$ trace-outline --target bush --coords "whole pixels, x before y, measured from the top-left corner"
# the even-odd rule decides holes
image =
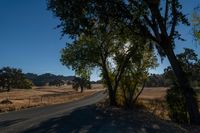
[[[172,121],[174,121],[178,123],[189,123],[188,112],[187,114],[186,105],[185,99],[181,90],[178,84],[177,83],[173,83],[173,86],[168,90],[167,91],[166,100],[169,112],[169,117],[170,117]]]
[[[32,81],[28,80],[29,79],[25,79],[21,81],[21,86],[20,84],[19,88],[26,89],[32,89],[33,84]]]

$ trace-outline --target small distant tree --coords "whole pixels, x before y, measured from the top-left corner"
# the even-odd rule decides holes
[[[11,88],[14,88],[27,89],[31,88],[32,84],[32,82],[25,78],[25,77],[21,70],[19,69],[7,67],[2,67],[4,68],[0,69],[0,86],[3,90],[6,89],[8,91],[10,91]]]
[[[49,86],[61,86],[65,84],[65,82],[64,81],[59,79],[55,79],[55,80],[49,82]]]
[[[90,89],[91,87],[90,81],[87,80],[83,78],[77,77],[73,80],[72,86],[74,90],[75,89],[77,92],[79,87],[80,88],[82,93],[84,89],[85,88]]]
[[[32,81],[23,77],[20,82],[17,83],[19,84],[12,88],[26,89],[31,89],[33,85]]]

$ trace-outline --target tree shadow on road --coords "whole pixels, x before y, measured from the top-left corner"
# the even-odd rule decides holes
[[[17,123],[27,120],[25,119],[16,119],[14,120],[9,120],[1,121],[0,124],[0,129],[3,128],[9,127],[9,126],[14,124]]]
[[[159,120],[155,118],[150,114],[146,112],[135,111],[131,111],[123,113],[121,113],[117,111],[106,111],[99,109],[98,109],[94,106],[87,106],[76,110],[70,113],[62,115],[62,117],[53,118],[46,121],[42,123],[37,127],[34,127],[23,132],[26,133],[53,133],[51,132],[58,133],[77,133],[81,132],[96,133],[117,133],[115,132],[124,133],[128,132],[133,133],[137,133],[141,132],[146,133],[157,133],[164,132],[168,133],[177,132],[185,132],[185,130],[180,128],[173,124],[165,121]]]

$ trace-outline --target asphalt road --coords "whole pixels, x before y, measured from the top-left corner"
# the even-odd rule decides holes
[[[106,94],[103,92],[99,92],[89,97],[85,98],[84,99],[65,104],[54,105],[50,106],[33,108],[28,109],[20,111],[5,113],[1,113],[0,116],[0,133],[14,133],[29,132],[29,129],[33,130],[36,126],[37,128],[38,129],[42,129],[43,127],[40,128],[41,123],[43,123],[52,119],[57,118],[63,118],[61,117],[67,114],[70,115],[72,112],[81,107],[88,106],[86,105],[91,105],[101,100],[106,97]],[[46,128],[48,128],[48,125],[45,125]],[[44,132],[46,131],[41,131],[41,130],[39,131]]]

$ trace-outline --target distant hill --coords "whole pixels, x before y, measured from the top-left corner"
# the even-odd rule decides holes
[[[68,82],[74,80],[75,76],[69,76],[55,75],[50,73],[46,73],[41,75],[39,75],[31,73],[26,73],[25,76],[26,78],[32,81],[34,85],[39,86],[41,86],[49,84],[49,82],[51,82],[57,80],[61,80],[67,83]]]
[[[32,81],[33,80],[39,75],[31,73],[26,73],[25,76],[26,78]]]

